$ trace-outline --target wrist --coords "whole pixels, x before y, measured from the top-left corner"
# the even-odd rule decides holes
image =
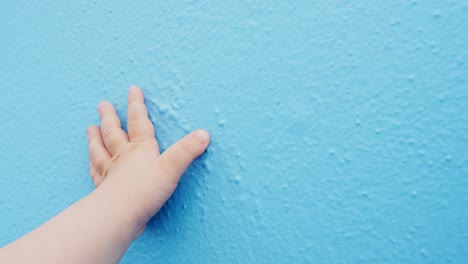
[[[103,213],[108,214],[112,222],[118,222],[124,228],[131,232],[131,233],[134,238],[147,221],[144,217],[136,204],[132,202],[132,198],[128,193],[116,191],[106,184],[103,184],[89,195],[92,200],[93,198],[93,202]]]

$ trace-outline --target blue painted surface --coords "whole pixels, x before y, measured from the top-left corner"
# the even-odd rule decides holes
[[[4,245],[36,227],[91,191],[94,187],[88,177],[86,127],[99,121],[95,108],[100,100],[108,99],[115,103],[121,117],[125,119],[126,89],[134,82],[145,90],[151,118],[156,126],[159,139],[164,149],[193,128],[207,128],[214,138],[207,153],[189,169],[172,199],[151,222],[142,237],[132,247],[121,263],[468,263],[468,45],[468,1],[462,1],[215,1],[43,1],[33,4],[16,0],[0,3],[1,30],[0,59],[0,122],[2,126],[0,145],[0,245]]]

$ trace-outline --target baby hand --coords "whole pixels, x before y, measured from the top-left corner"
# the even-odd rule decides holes
[[[132,86],[129,91],[128,98],[128,134],[122,129],[120,121],[112,104],[108,102],[102,102],[98,108],[101,120],[101,127],[92,126],[88,129],[90,173],[95,185],[111,202],[109,206],[128,206],[140,228],[153,216],[158,212],[174,191],[180,178],[192,161],[204,152],[210,141],[210,135],[205,130],[198,130],[189,134],[174,144],[163,153],[160,153],[153,126],[149,119],[142,92],[137,86]]]

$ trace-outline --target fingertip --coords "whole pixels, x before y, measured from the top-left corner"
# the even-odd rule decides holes
[[[99,103],[98,107],[98,111],[101,115],[108,109],[112,107],[112,104],[110,102],[106,101],[103,101]]]
[[[137,85],[134,84],[130,86],[129,91],[129,92],[141,90]]]
[[[106,104],[109,102],[105,101],[101,101],[98,105],[98,110],[100,110],[106,107]]]
[[[194,134],[197,139],[202,145],[207,146],[209,143],[211,139],[210,135],[207,131],[202,129],[199,129],[195,131]]]
[[[185,136],[170,147],[164,152],[155,164],[159,164],[166,173],[170,177],[176,182],[178,181],[180,177],[188,167],[193,161],[195,159],[204,153],[207,148],[210,141],[210,134],[206,130],[198,129]]]
[[[128,101],[131,102],[138,101],[142,101],[144,100],[144,96],[142,91],[138,86],[134,85],[133,85],[129,88],[128,93]]]

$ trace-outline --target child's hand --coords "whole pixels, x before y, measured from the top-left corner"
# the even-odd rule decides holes
[[[104,102],[99,105],[99,111],[101,118],[101,128],[92,125],[88,131],[91,176],[97,188],[94,192],[81,199],[33,231],[0,249],[0,263],[117,263],[150,218],[155,215],[171,195],[176,187],[181,176],[194,159],[204,152],[211,140],[207,131],[199,130],[188,135],[160,154],[152,123],[148,118],[142,91],[137,87],[132,87],[129,91],[128,120],[128,134],[123,131],[115,110],[110,103]]]
[[[133,214],[140,228],[153,216],[155,215],[171,195],[176,187],[181,176],[194,159],[203,153],[209,144],[210,138],[209,134],[203,130],[197,130],[183,138],[161,154],[155,136],[154,128],[148,116],[142,91],[138,87],[132,86],[129,91],[128,100],[128,135],[121,127],[120,121],[112,105],[108,102],[102,102],[98,107],[101,120],[101,128],[92,125],[88,130],[91,176],[96,186],[111,202],[108,206],[127,206],[131,209],[129,213]]]

